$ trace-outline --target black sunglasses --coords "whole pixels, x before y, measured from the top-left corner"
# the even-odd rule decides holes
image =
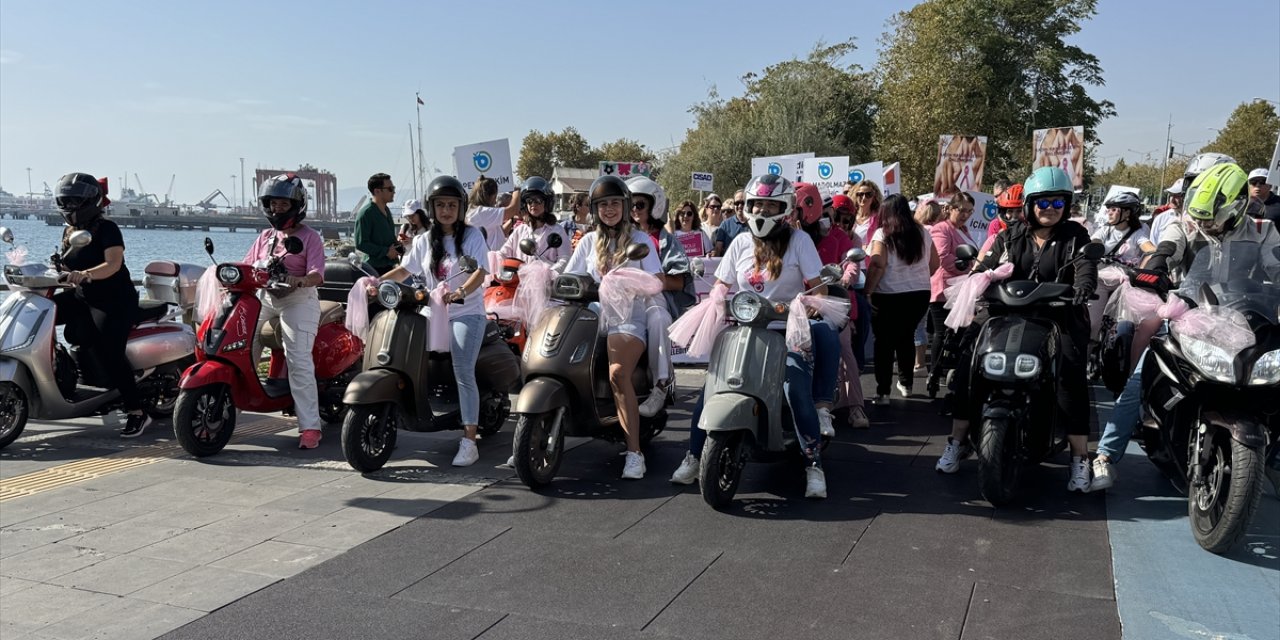
[[[1254,186],[1260,186],[1266,183],[1266,179],[1262,178],[1256,178],[1248,181],[1249,185]]]
[[[379,189],[385,190],[395,194],[396,190],[396,189],[393,185],[392,187],[380,187]]]

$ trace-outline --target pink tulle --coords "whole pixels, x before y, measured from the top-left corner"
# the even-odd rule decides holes
[[[363,340],[369,322],[368,307],[369,297],[367,291],[368,287],[377,287],[379,283],[378,278],[371,276],[365,276],[358,279],[353,285],[348,295],[345,319],[345,325],[348,330]]]
[[[670,325],[668,332],[672,343],[686,348],[686,352],[690,357],[701,358],[708,356],[716,338],[725,326],[725,303],[728,293],[728,287],[722,283],[712,286],[707,298],[688,310]]]
[[[838,328],[843,328],[849,315],[851,305],[849,301],[823,295],[806,295],[799,296],[805,307],[816,312],[826,321]]]
[[[1186,311],[1172,323],[1172,330],[1181,337],[1195,338],[1224,349],[1229,355],[1233,356],[1256,342],[1256,335],[1249,329],[1246,319],[1238,311],[1217,307],[1200,307]]]
[[[789,352],[808,352],[811,347],[811,334],[806,310],[801,296],[797,296],[789,305],[788,317],[786,323],[786,344]]]
[[[1098,278],[1099,284],[1111,289],[1117,289],[1122,283],[1127,281],[1128,277],[1124,270],[1119,267],[1112,265],[1100,269],[1098,273]]]
[[[1185,300],[1175,295],[1170,295],[1168,301],[1161,305],[1156,309],[1156,313],[1159,317],[1164,319],[1175,320],[1181,317],[1189,311],[1189,307]]]
[[[1163,303],[1157,294],[1146,289],[1132,286],[1126,278],[1120,282],[1108,301],[1105,313],[1113,318],[1137,323],[1152,318],[1156,317],[1158,309]]]
[[[972,323],[974,316],[977,302],[991,283],[1006,279],[1013,273],[1013,265],[1005,262],[995,269],[963,275],[949,280],[949,285],[944,294],[951,310],[943,324],[957,331]]]
[[[492,277],[496,277],[500,273],[504,258],[500,252],[491,250],[487,253],[488,269],[487,273]]]
[[[513,317],[520,320],[529,328],[534,327],[541,313],[549,306],[551,287],[555,275],[550,266],[540,260],[534,260],[520,267],[518,273],[520,281],[513,301],[511,310]]]
[[[8,264],[16,266],[22,266],[25,264],[28,253],[28,249],[24,246],[20,246],[6,252],[5,256]]]
[[[442,282],[429,292],[429,305],[430,315],[428,333],[428,350],[435,352],[446,353],[450,352],[451,348],[452,329],[450,323],[448,304],[443,298],[450,292],[447,285]]]
[[[623,267],[611,271],[602,278],[599,293],[603,322],[606,327],[616,327],[629,318],[634,301],[638,298],[646,298],[659,294],[662,290],[662,283],[656,276],[636,268]]]
[[[217,268],[207,268],[197,282],[196,293],[196,320],[200,321],[215,314],[226,294],[217,278]]]

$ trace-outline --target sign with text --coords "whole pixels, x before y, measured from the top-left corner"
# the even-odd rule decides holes
[[[1071,179],[1074,190],[1079,191],[1083,186],[1084,164],[1084,133],[1082,126],[1042,129],[1033,131],[1033,169],[1049,166],[1063,169]]]
[[[455,173],[465,189],[469,191],[481,175],[496,180],[500,191],[511,191],[514,187],[514,175],[512,169],[509,141],[505,138],[497,140],[455,147],[454,154]]]
[[[877,161],[857,165],[850,167],[847,172],[848,181],[856,184],[865,180],[875,183],[884,193],[884,167],[882,162]]]
[[[768,174],[779,175],[793,181],[801,181],[803,177],[804,160],[816,156],[813,152],[753,158],[751,162],[751,173],[752,177]]]
[[[692,172],[691,185],[690,189],[696,191],[713,191],[713,173]]]
[[[981,188],[984,168],[987,142],[987,136],[955,135],[940,135],[938,147],[938,162],[935,169],[934,192],[939,198],[947,198],[958,191],[976,191]]]
[[[651,177],[652,166],[648,163],[642,162],[632,162],[600,161],[599,166],[599,176],[614,175],[625,180],[637,176]]]
[[[803,160],[803,181],[815,185],[823,195],[832,195],[843,192],[849,172],[849,158],[845,156],[834,156],[832,157],[816,157]]]

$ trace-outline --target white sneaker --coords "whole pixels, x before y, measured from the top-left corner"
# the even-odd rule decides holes
[[[805,498],[827,498],[827,486],[825,480],[825,475],[822,468],[814,466],[808,466],[806,469],[806,487]]]
[[[1090,473],[1091,467],[1087,456],[1073,457],[1071,461],[1071,469],[1070,478],[1067,487],[1068,492],[1086,492],[1090,491],[1091,480]]]
[[[452,462],[452,466],[459,467],[464,467],[469,466],[478,461],[479,455],[477,447],[474,441],[464,437],[460,439],[458,451]]]
[[[700,470],[700,459],[691,453],[687,453],[684,459],[680,465],[670,478],[670,482],[674,484],[689,485],[695,482],[698,478]]]
[[[646,472],[646,468],[643,455],[638,452],[633,452],[627,451],[626,458],[622,475],[623,479],[639,480],[643,478]]]
[[[901,382],[896,382],[895,386],[898,391],[904,399],[910,397],[911,393],[910,389],[905,385]]]
[[[1107,489],[1113,486],[1116,478],[1116,474],[1113,466],[1109,461],[1098,458],[1093,461],[1092,466],[1093,479],[1090,484],[1089,491],[1099,491]]]
[[[507,459],[507,461],[501,466],[510,468],[514,468],[515,464],[515,456],[513,455]]]
[[[835,430],[833,425],[831,411],[827,408],[823,407],[817,409],[817,415],[821,436],[830,438],[835,436]]]
[[[665,387],[659,385],[652,388],[645,401],[639,405],[639,414],[644,417],[654,417],[665,405],[668,393]]]
[[[857,429],[868,429],[870,426],[869,420],[863,407],[859,406],[850,407],[849,414],[851,427]]]
[[[952,437],[948,436],[946,447],[943,454],[939,459],[935,466],[935,470],[942,473],[952,474],[958,471],[960,461],[966,459],[972,455],[973,451],[967,442],[957,442]]]

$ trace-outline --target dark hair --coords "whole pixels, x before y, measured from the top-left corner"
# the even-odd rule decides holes
[[[445,255],[444,243],[443,239],[444,233],[442,226],[434,215],[434,207],[432,207],[432,214],[428,231],[428,237],[432,253],[431,268],[433,277],[438,273],[439,266]],[[463,211],[463,203],[459,202],[458,218],[453,225],[453,234],[455,246],[455,253],[459,256],[463,256],[463,241],[469,225],[465,222],[465,215]]]
[[[371,195],[377,189],[383,188],[385,185],[385,181],[391,179],[391,176],[385,173],[375,173],[367,180],[367,187]]]
[[[687,208],[693,212],[691,229],[697,231],[701,226],[700,213],[696,204],[689,200],[683,200],[668,217],[668,229],[673,233],[681,228],[679,220],[681,210]]]
[[[1012,185],[1008,179],[1004,178],[1000,178],[995,181],[993,188],[998,191],[1008,190]]]
[[[906,264],[914,264],[923,258],[925,250],[924,241],[921,225],[914,220],[906,199],[898,194],[893,194],[883,201],[879,214],[881,229],[883,233],[885,245]]]
[[[584,192],[576,192],[569,196],[569,207],[571,211],[580,206],[584,206],[589,207],[588,194]]]

